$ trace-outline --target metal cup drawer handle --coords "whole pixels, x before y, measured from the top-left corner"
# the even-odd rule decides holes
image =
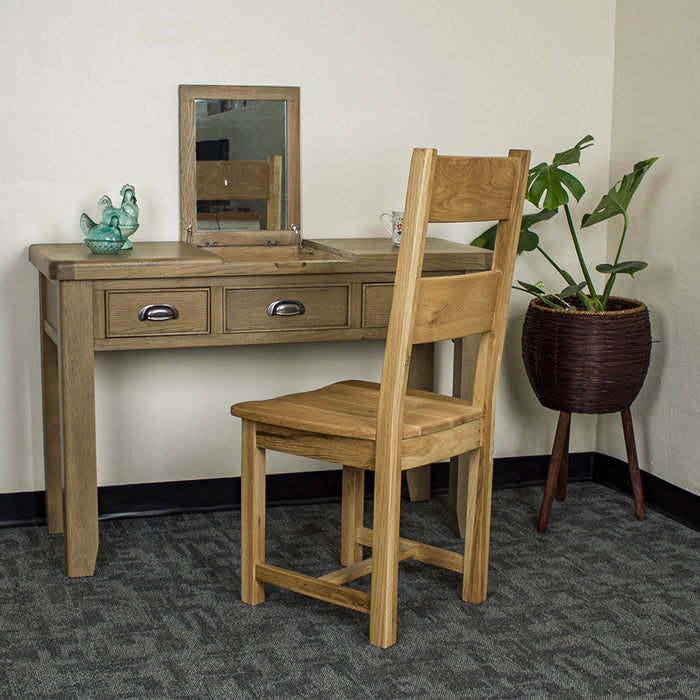
[[[302,302],[294,300],[279,300],[271,303],[268,307],[267,312],[268,316],[284,316],[303,315],[305,312],[305,308]]]
[[[160,321],[173,320],[179,318],[179,312],[177,308],[169,304],[153,304],[143,307],[138,314],[138,319],[141,321]]]

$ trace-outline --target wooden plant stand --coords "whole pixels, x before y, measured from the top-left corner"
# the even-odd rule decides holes
[[[566,497],[566,489],[568,470],[569,442],[571,417],[571,413],[565,412],[560,412],[552,450],[542,503],[537,528],[540,533],[546,531],[551,514],[554,497],[563,502]],[[628,407],[621,411],[621,416],[635,510],[637,519],[642,521],[646,519],[643,493],[630,408]]]

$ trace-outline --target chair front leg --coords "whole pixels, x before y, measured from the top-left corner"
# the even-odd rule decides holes
[[[359,528],[363,526],[364,506],[364,470],[345,465],[342,472],[342,503],[341,526],[341,548],[340,561],[343,566],[348,566],[363,560],[363,547],[357,541],[357,535]]]
[[[265,601],[265,585],[256,579],[255,569],[258,563],[263,563],[265,559],[265,450],[258,447],[256,438],[257,426],[255,422],[243,420],[242,425],[241,499],[241,600],[253,606]]]

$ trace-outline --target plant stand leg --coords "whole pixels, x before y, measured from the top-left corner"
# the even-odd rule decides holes
[[[551,513],[555,492],[563,493],[565,496],[565,486],[563,490],[559,482],[560,471],[563,464],[565,477],[568,470],[568,452],[571,413],[561,412],[558,420],[545,487],[537,528],[540,533],[546,531]]]
[[[639,468],[633,426],[630,408],[629,407],[621,411],[621,417],[629,469],[630,477],[636,516],[638,520],[643,521],[646,519],[640,469]]]
[[[567,434],[561,457],[557,482],[556,499],[561,502],[564,502],[566,498],[566,494],[568,477],[569,455],[569,445],[570,425],[567,429]]]

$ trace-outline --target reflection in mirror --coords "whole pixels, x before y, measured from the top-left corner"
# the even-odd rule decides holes
[[[281,100],[195,100],[195,109],[197,229],[201,231],[212,230],[278,230],[286,227],[286,185],[286,178],[282,178],[286,151],[286,103]]]
[[[270,236],[271,232],[287,231],[299,224],[299,151],[298,88],[274,88],[199,86],[180,86],[182,239],[198,245],[247,245],[285,240],[285,236]]]

